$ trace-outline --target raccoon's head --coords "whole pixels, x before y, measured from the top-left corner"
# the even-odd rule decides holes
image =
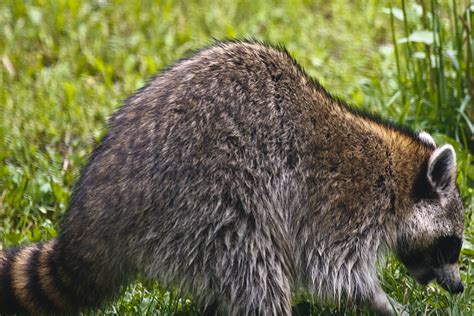
[[[458,261],[462,243],[464,225],[463,212],[463,206],[455,183],[456,173],[456,157],[452,146],[444,145],[434,151],[424,167],[414,188],[414,203],[407,218],[399,223],[397,234],[397,247],[396,252],[398,257],[404,264],[412,276],[421,284],[426,284],[435,279],[443,288],[452,293],[461,293],[464,288],[460,277]]]

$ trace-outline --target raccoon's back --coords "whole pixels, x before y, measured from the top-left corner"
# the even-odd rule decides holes
[[[261,147],[263,141],[274,142],[283,142],[288,141],[286,133],[296,132],[296,127],[305,128],[303,120],[308,118],[307,112],[314,111],[315,98],[326,98],[323,94],[314,95],[315,86],[286,52],[254,43],[226,42],[203,50],[189,58],[179,62],[153,79],[149,84],[127,100],[126,104],[111,120],[110,136],[128,137],[133,141],[123,141],[118,143],[137,144],[132,140],[138,136],[154,138],[156,149],[165,155],[171,152],[177,152],[182,156],[191,145],[197,150],[201,149],[208,150],[227,142],[236,146],[240,145],[251,146],[258,142]],[[321,100],[315,103],[325,103]]]

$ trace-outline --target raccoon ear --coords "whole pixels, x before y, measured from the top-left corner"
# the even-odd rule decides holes
[[[426,132],[423,131],[418,134],[419,139],[423,141],[423,142],[433,146],[436,147],[436,144],[434,140],[430,134]]]
[[[433,188],[437,189],[441,189],[445,188],[453,183],[456,175],[456,155],[454,150],[452,146],[447,144],[441,147],[436,149],[432,154],[429,160],[428,164],[427,173],[428,179]]]

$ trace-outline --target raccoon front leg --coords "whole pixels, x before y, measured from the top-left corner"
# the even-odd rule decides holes
[[[406,309],[406,307],[396,301],[388,296],[381,288],[378,288],[369,303],[369,308],[379,315],[388,316],[397,315],[408,316]]]

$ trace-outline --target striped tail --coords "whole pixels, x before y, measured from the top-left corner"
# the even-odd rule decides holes
[[[77,258],[66,260],[57,238],[44,243],[17,247],[0,252],[0,315],[11,314],[59,314],[77,312],[85,308],[99,305],[110,291],[100,285],[89,270],[92,265],[87,262],[77,262]]]

